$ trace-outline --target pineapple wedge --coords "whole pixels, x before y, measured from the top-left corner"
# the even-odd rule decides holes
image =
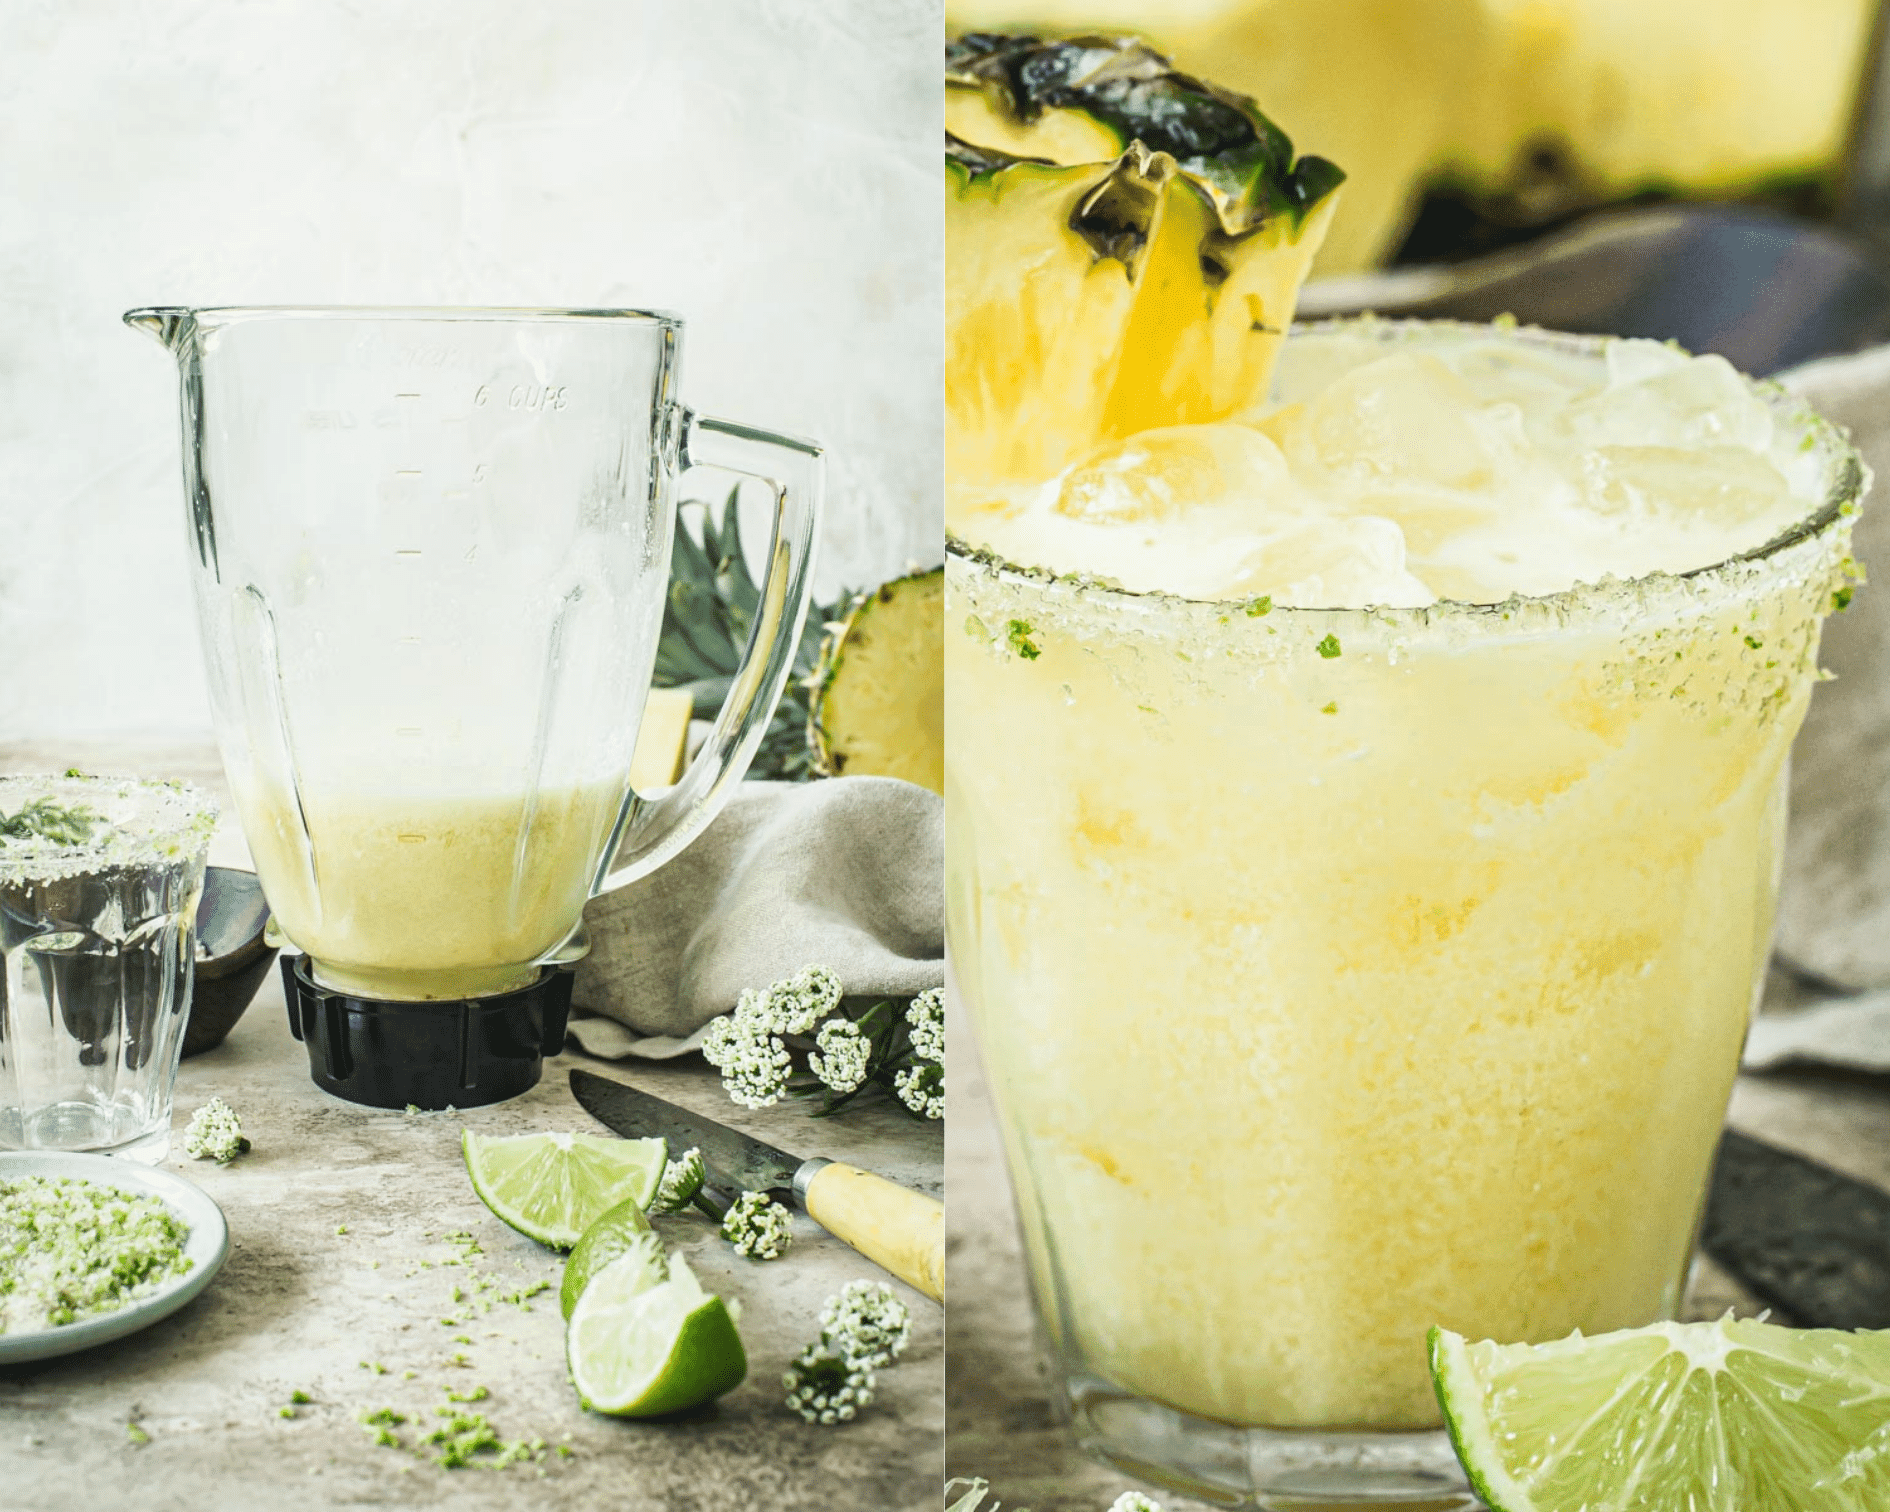
[[[943,568],[899,578],[857,598],[827,638],[816,680],[808,735],[821,775],[880,775],[902,779],[943,793]]]
[[[952,43],[947,52],[947,469],[957,496],[1043,480],[1103,444],[1153,427],[1223,420],[1264,393],[1299,290],[1329,222],[1341,173],[1323,158],[1294,156],[1291,143],[1251,102],[1174,71],[1161,56],[1134,39],[1075,38],[1062,42],[974,33]]]

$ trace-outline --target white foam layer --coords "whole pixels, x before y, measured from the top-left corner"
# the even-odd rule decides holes
[[[1766,542],[1821,504],[1819,459],[1726,362],[1643,340],[1609,340],[1596,357],[1502,336],[1435,332],[1390,342],[1371,324],[1296,336],[1286,344],[1269,401],[1223,424],[1148,431],[1086,458],[1057,478],[1002,499],[953,499],[952,529],[1016,563],[1110,578],[1133,590],[1163,590],[1196,598],[1270,598],[1295,607],[1421,606],[1443,598],[1482,603],[1562,591],[1581,583],[1706,567]]]

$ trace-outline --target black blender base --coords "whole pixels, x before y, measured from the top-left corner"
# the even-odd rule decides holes
[[[536,981],[514,992],[470,999],[414,1002],[365,999],[324,988],[315,981],[305,956],[292,955],[280,960],[292,1034],[307,1047],[314,1084],[332,1095],[364,1106],[434,1110],[489,1105],[523,1094],[540,1081],[543,1058],[561,1051],[575,974],[569,968],[545,967]]]

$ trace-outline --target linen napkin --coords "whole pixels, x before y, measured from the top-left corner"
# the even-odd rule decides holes
[[[589,902],[584,915],[592,949],[577,969],[569,1034],[588,1054],[669,1058],[697,1048],[708,1020],[733,1008],[742,990],[765,987],[813,963],[833,969],[848,994],[907,998],[943,984],[943,799],[925,789],[896,779],[859,776],[795,784],[744,782],[706,831],[676,857],[645,878]]]

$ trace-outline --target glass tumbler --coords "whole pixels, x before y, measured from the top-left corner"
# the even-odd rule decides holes
[[[1432,1325],[1510,1342],[1644,1325],[1676,1311],[1728,1096],[1769,948],[1783,832],[1786,758],[1815,680],[1819,627],[1843,578],[1862,465],[1833,429],[1776,392],[1768,402],[1822,465],[1823,507],[1765,548],[1708,568],[1491,605],[1442,602],[1426,609],[1274,609],[1266,614],[1032,571],[955,544],[947,572],[948,938],[996,1100],[1051,1377],[1085,1448],[1153,1481],[1226,1507],[1359,1499],[1474,1506],[1439,1424],[1424,1349]],[[1596,354],[1598,343],[1520,332],[1513,340]]]
[[[205,794],[179,784],[87,777],[0,776],[0,1068],[0,1150],[104,1151],[155,1165],[168,1155],[173,1086],[190,1002],[195,953],[193,929],[217,807]]]

